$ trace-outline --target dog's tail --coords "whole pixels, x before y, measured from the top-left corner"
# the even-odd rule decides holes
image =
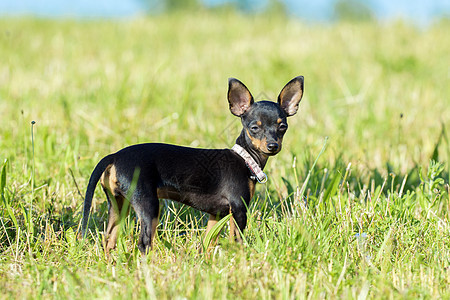
[[[85,196],[84,203],[82,222],[81,229],[81,235],[80,237],[84,238],[88,224],[89,218],[90,210],[95,189],[97,184],[101,177],[103,173],[110,164],[113,163],[114,157],[113,153],[103,158],[96,166],[90,177],[88,185]]]

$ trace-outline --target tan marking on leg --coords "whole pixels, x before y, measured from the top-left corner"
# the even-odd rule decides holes
[[[256,184],[255,183],[253,180],[249,179],[248,181],[250,196],[250,201],[253,198],[255,191]]]
[[[206,236],[216,223],[218,222],[215,216],[211,215],[210,215],[207,225],[205,236]]]
[[[100,182],[103,187],[108,195],[110,203],[108,222],[105,235],[106,240],[105,243],[105,250],[108,256],[110,250],[115,248],[121,219],[129,214],[130,207],[129,202],[125,204],[126,199],[119,194],[119,183],[117,179],[117,174],[116,167],[111,163],[105,170],[101,177]],[[122,211],[124,204],[127,206],[126,211]]]
[[[231,215],[229,223],[229,238],[230,242],[234,242],[235,240],[236,229],[236,225],[234,221],[233,215]]]
[[[117,178],[117,172],[116,167],[111,163],[105,170],[101,177],[100,182],[102,186],[105,190],[108,196],[110,203],[108,222],[105,234],[105,242],[104,247],[108,257],[111,249],[115,249],[121,220],[126,217],[129,213],[130,209],[130,204],[120,193],[119,182]],[[125,208],[127,210],[122,210]]]
[[[106,251],[108,252],[116,247],[117,237],[120,229],[121,221],[127,217],[130,211],[130,203],[123,197],[118,195],[116,196],[111,196],[111,192],[109,192],[111,201],[111,206],[109,211],[109,215],[107,228],[106,233]]]
[[[158,217],[153,219],[152,219],[151,223],[152,231],[151,235],[150,248],[153,249],[153,241],[156,235],[157,231],[157,226],[159,222],[159,214]]]
[[[106,253],[109,254],[110,250],[111,250],[115,249],[116,245],[119,227],[118,225],[111,226],[110,227],[108,223],[108,228],[106,236]],[[108,222],[111,222],[111,218],[110,221]]]
[[[235,229],[236,241],[241,244],[242,244],[243,240],[241,236],[241,234],[238,227],[236,225]]]
[[[216,216],[210,214],[206,229],[205,236],[206,238],[206,236],[218,221],[216,217]],[[206,254],[209,255],[209,253],[212,249],[217,243],[218,239],[218,235],[215,240],[211,241],[211,242],[206,250]],[[203,248],[201,246],[199,253],[201,253],[203,252]]]
[[[129,211],[129,204],[125,213],[126,214],[122,216],[124,205],[125,200],[124,197],[118,196],[112,196],[109,191],[111,204],[110,205],[108,223],[106,231],[106,250],[108,254],[111,249],[114,249],[116,245],[118,232],[120,228],[120,224],[122,217],[126,217]]]

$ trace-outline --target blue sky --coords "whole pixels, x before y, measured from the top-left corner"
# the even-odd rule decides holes
[[[75,17],[120,17],[133,16],[142,12],[144,7],[141,1],[133,0],[77,0],[73,1],[61,0],[0,0],[0,12],[4,15],[32,15],[44,17],[64,17],[68,16]]]
[[[157,0],[78,0],[74,1],[62,0],[0,0],[0,15],[32,15],[44,17],[105,17],[109,18],[122,17],[130,17],[145,13],[146,8],[157,10],[161,8],[161,1]],[[378,19],[382,20],[401,17],[421,25],[431,22],[434,17],[450,17],[450,0],[360,0],[369,7]],[[334,6],[338,0],[281,0],[288,8],[290,13],[303,19],[313,21],[326,21],[332,19]],[[236,3],[241,7],[256,11],[264,9],[269,0],[201,0],[204,4],[212,6],[231,2]]]

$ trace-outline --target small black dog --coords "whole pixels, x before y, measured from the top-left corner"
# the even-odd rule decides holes
[[[99,180],[107,197],[109,208],[109,217],[106,234],[107,238],[106,247],[107,252],[115,247],[120,219],[127,214],[130,204],[136,212],[141,226],[138,247],[143,254],[151,248],[159,217],[159,198],[170,199],[186,204],[210,215],[207,228],[207,233],[218,220],[230,212],[240,230],[230,225],[230,234],[241,240],[239,231],[243,232],[247,222],[247,208],[254,193],[256,181],[264,182],[268,179],[262,171],[269,157],[278,153],[281,149],[282,139],[288,127],[286,118],[296,113],[303,94],[304,76],[298,76],[291,80],[281,91],[278,97],[278,103],[267,101],[254,102],[253,96],[243,83],[233,78],[229,78],[228,100],[231,113],[241,118],[243,129],[232,149],[197,149],[166,144],[152,143],[133,145],[105,157],[97,164],[90,178],[85,197],[82,224],[82,236],[85,236],[94,191]],[[136,184],[132,195],[128,195],[132,183]],[[127,211],[121,212],[125,206]]]

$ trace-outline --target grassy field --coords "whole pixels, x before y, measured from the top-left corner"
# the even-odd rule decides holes
[[[56,21],[21,19],[0,19],[0,253],[0,298],[67,298],[224,299],[411,298],[450,298],[450,200],[449,196],[450,120],[450,23],[442,21],[422,30],[398,21],[384,24],[343,22],[331,25],[310,25],[278,15],[247,16],[235,13],[197,13],[189,15],[178,13],[129,21]],[[231,148],[240,130],[240,121],[229,113],[226,98],[228,76],[241,79],[258,99],[275,99],[283,85],[296,75],[305,75],[305,94],[298,114],[290,119],[282,153],[270,160],[265,170],[270,180],[259,186],[250,208],[244,246],[229,243],[226,229],[209,258],[199,253],[208,216],[169,201],[161,201],[162,214],[153,253],[142,259],[136,246],[138,231],[134,214],[125,220],[118,246],[108,262],[102,249],[102,234],[106,217],[106,200],[98,187],[92,211],[91,234],[85,243],[76,240],[84,192],[92,168],[105,155],[133,143],[157,141],[198,147]]]

